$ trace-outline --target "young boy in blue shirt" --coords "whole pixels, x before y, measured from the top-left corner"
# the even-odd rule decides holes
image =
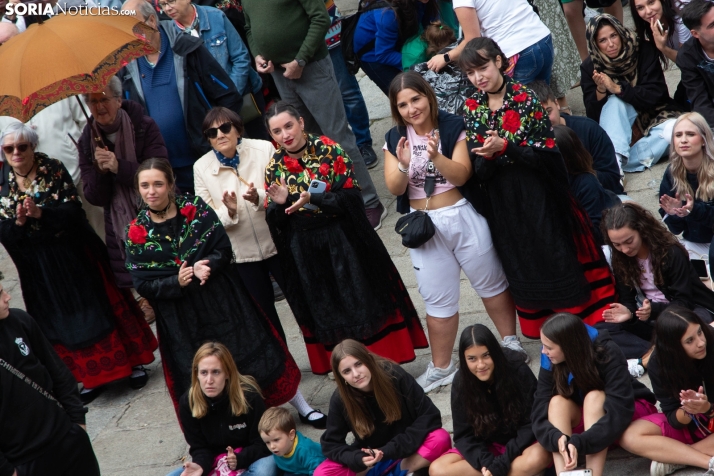
[[[322,453],[321,447],[318,443],[311,440],[296,430],[296,424],[291,414],[287,409],[280,407],[272,407],[265,411],[259,423],[258,428],[261,437],[273,455],[276,464],[280,470],[284,471],[285,476],[312,476],[315,470],[325,459]]]

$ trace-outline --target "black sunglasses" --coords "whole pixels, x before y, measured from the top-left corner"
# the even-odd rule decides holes
[[[231,130],[233,126],[232,122],[226,122],[217,127],[212,127],[205,130],[204,133],[208,139],[216,139],[219,130],[224,134],[228,134]]]
[[[29,145],[28,143],[19,143],[21,144],[9,145],[3,146],[2,149],[6,154],[12,154],[16,148],[20,153],[23,153],[28,149]]]

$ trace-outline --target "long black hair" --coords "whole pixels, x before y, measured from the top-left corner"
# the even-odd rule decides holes
[[[419,33],[420,22],[418,16],[418,9],[417,0],[387,0],[395,14],[397,19],[399,31],[399,36],[398,45],[402,46],[404,42]],[[436,0],[427,0],[423,18],[427,20],[432,19],[437,19],[439,16],[439,8]]]
[[[553,127],[555,138],[569,174],[576,175],[587,173],[597,176],[593,168],[593,160],[591,155],[584,146],[575,132],[565,125],[555,124]]]
[[[520,385],[516,378],[516,373],[494,335],[487,327],[481,324],[475,324],[464,329],[459,340],[459,372],[463,387],[462,397],[468,418],[477,435],[486,438],[498,431],[506,430],[510,433],[516,433],[522,419],[530,410],[523,402],[522,393],[519,389]],[[492,373],[493,377],[492,382],[482,382],[469,370],[465,357],[466,350],[475,345],[487,347],[494,365]]]
[[[608,358],[605,348],[592,341],[584,324],[579,317],[569,313],[557,313],[545,322],[541,328],[541,332],[554,343],[560,346],[565,358],[563,362],[553,365],[553,376],[554,388],[558,395],[569,397],[573,395],[575,389],[572,384],[568,383],[569,375],[573,374],[574,382],[584,395],[593,390],[603,390],[605,385],[598,371],[597,364],[607,362]]]
[[[669,306],[657,317],[654,336],[656,357],[659,367],[662,384],[672,397],[678,398],[680,390],[697,389],[700,385],[703,377],[702,372],[706,373],[710,379],[714,374],[714,329],[703,321],[696,313],[682,306]],[[686,353],[682,345],[681,340],[690,324],[700,325],[706,339],[706,345],[707,353],[701,364],[697,365]]]
[[[636,9],[635,1],[631,0],[630,3],[631,14],[635,25],[635,30],[640,43],[647,41],[651,42],[654,47],[654,41],[650,24],[640,17]],[[672,2],[672,0],[659,0],[662,7],[662,17],[665,19],[668,26],[667,39],[671,40],[676,29],[675,18],[680,14]],[[662,51],[657,49],[658,56],[663,69],[666,71],[669,65],[669,61]]]

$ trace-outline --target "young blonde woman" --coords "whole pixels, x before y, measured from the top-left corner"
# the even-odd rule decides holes
[[[239,469],[247,469],[243,474],[247,476],[276,476],[277,468],[271,453],[259,435],[258,424],[265,410],[265,406],[258,383],[251,377],[239,373],[229,350],[221,343],[209,342],[202,345],[195,354],[191,372],[191,387],[180,399],[180,419],[192,460],[173,472],[167,476],[193,476],[208,475],[214,469],[235,471]]]
[[[348,339],[335,346],[331,358],[337,388],[331,398],[326,430],[321,437],[322,450],[327,459],[316,470],[313,476],[363,476],[367,474],[406,474],[424,468],[451,448],[450,435],[443,429],[440,412],[411,375],[396,363],[382,358],[371,352],[362,344],[354,340]],[[347,444],[347,433],[353,433],[354,443]]]
[[[483,301],[485,308],[503,339],[503,345],[526,354],[516,335],[515,307],[502,266],[493,244],[487,220],[474,209],[462,193],[462,187],[471,176],[472,168],[466,144],[465,124],[461,117],[439,110],[435,94],[429,84],[417,72],[405,72],[396,77],[388,90],[394,126],[386,135],[385,154],[385,181],[390,192],[398,196],[397,210],[403,214],[411,210],[426,210],[436,229],[435,235],[420,247],[409,250],[421,294],[426,304],[426,319],[433,360],[417,381],[427,392],[439,386],[450,384],[457,369],[451,359],[459,322],[459,282],[462,269]],[[427,191],[428,179],[433,179],[433,191]]]
[[[714,231],[712,224],[714,220],[714,138],[705,118],[698,113],[688,113],[681,116],[674,125],[670,155],[671,162],[664,174],[660,187],[660,213],[670,231],[676,235],[683,234],[682,242],[692,259],[709,259]]]

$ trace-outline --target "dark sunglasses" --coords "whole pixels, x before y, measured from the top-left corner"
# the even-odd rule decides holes
[[[19,143],[21,144],[9,145],[3,146],[2,149],[6,154],[12,154],[16,148],[21,154],[22,153],[26,152],[29,146],[29,143]]]
[[[206,129],[204,133],[208,139],[216,139],[219,130],[224,134],[228,134],[231,130],[233,126],[232,122],[225,122],[219,126]]]

